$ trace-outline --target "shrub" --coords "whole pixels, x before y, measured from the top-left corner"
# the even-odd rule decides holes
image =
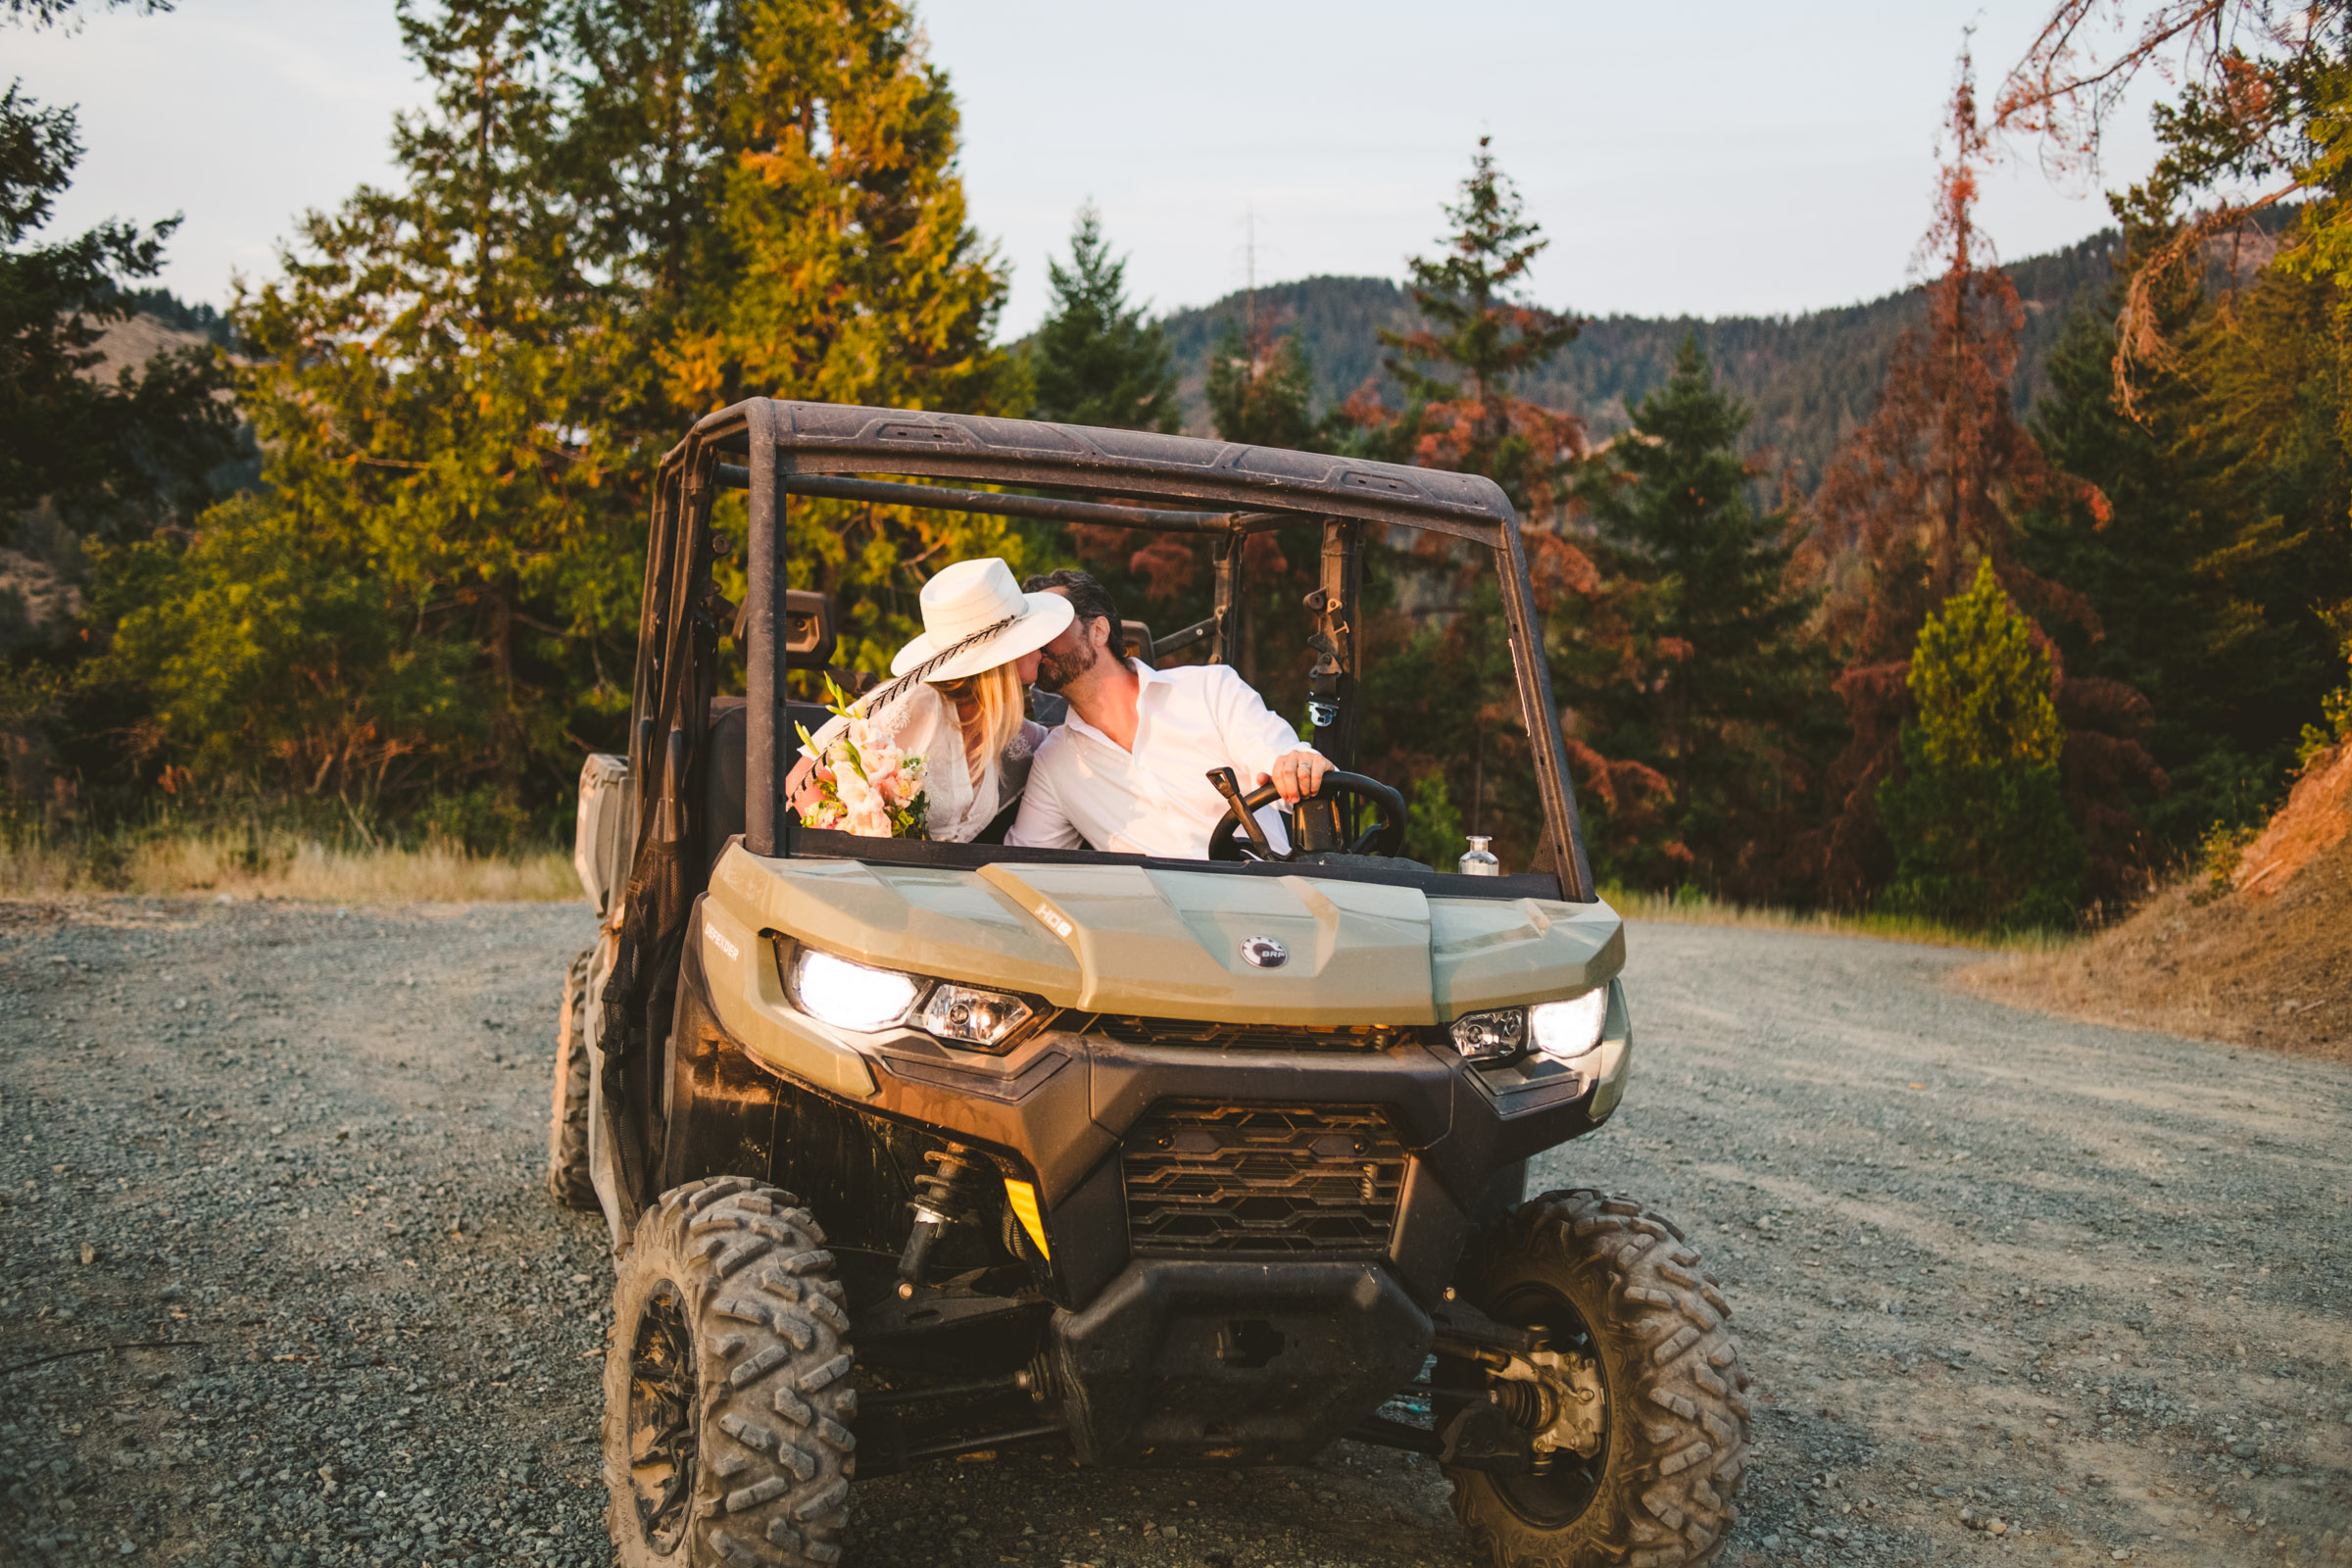
[[[1881,901],[1891,909],[1995,929],[2063,925],[2072,919],[2080,898],[2086,856],[2067,813],[2059,767],[2066,734],[2054,701],[2055,669],[2030,619],[2015,609],[1985,563],[1968,590],[1952,598],[1924,623],[1905,680],[1917,716],[1901,728],[1902,774],[1879,786],[1878,804],[1897,863]]]

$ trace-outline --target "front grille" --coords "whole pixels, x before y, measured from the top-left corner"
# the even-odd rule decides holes
[[[1099,1014],[1084,1030],[1124,1045],[1182,1047],[1228,1051],[1367,1051],[1419,1041],[1423,1031],[1398,1026],[1359,1026],[1348,1028],[1283,1026]]]
[[[1381,1106],[1167,1101],[1156,1102],[1123,1141],[1122,1163],[1131,1248],[1138,1255],[1267,1255],[1376,1256],[1386,1252],[1407,1158]]]

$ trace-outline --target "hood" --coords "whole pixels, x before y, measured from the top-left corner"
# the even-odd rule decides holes
[[[1572,993],[1605,980],[1623,965],[1622,922],[1610,906],[1549,900],[1431,898],[1418,889],[1304,875],[1268,876],[1137,866],[999,862],[972,871],[839,860],[759,858],[735,846],[714,868],[712,890],[751,928],[774,930],[859,961],[1040,995],[1057,1005],[1113,1013],[1306,1026],[1433,1024],[1466,1011]]]

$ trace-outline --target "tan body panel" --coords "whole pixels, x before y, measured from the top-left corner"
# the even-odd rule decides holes
[[[760,858],[734,845],[714,867],[709,903],[748,932],[775,931],[861,962],[1034,994],[1056,1005],[1111,1013],[1317,1027],[1441,1023],[1466,1011],[1570,996],[1611,978],[1624,964],[1622,919],[1605,904],[1426,897],[1419,889],[1298,875],[1278,877],[1122,864],[994,863],[972,871],[842,860]],[[1280,941],[1290,956],[1278,968],[1257,968],[1241,956],[1245,939],[1262,936]],[[704,942],[713,983],[737,962]]]
[[[1433,930],[1431,958],[1437,1014],[1446,1021],[1465,1012],[1577,994],[1613,977],[1624,967],[1623,919],[1605,903],[1582,905],[1553,900],[1522,899],[1514,901],[1436,898],[1428,901]]]
[[[1075,1004],[1083,976],[1070,949],[1009,897],[971,871],[809,858],[767,858],[751,856],[739,843],[730,846],[713,869],[710,892],[755,928],[777,931],[858,960],[1026,992],[1063,1005]]]
[[[853,1099],[873,1096],[876,1082],[864,1055],[787,1003],[774,951],[758,923],[746,921],[733,886],[724,893],[714,877],[698,928],[688,938],[700,946],[711,1004],[720,1024],[756,1057],[822,1089]]]
[[[1067,944],[1084,974],[1080,994],[1069,1004],[1093,1011],[1192,1018],[1230,1018],[1276,1025],[1417,1024],[1433,1022],[1428,902],[1414,889],[1294,876],[1262,877],[1138,866],[995,863],[976,873],[1017,900]],[[1272,937],[1290,956],[1279,967],[1259,968],[1243,958],[1243,943],[1251,937]]]

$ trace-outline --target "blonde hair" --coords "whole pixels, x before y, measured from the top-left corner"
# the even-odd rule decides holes
[[[933,683],[943,698],[955,707],[963,737],[967,769],[975,783],[1002,760],[1019,734],[1024,717],[1024,696],[1013,662],[1005,662],[962,678]],[[977,705],[976,726],[965,722],[961,710],[965,703]]]

